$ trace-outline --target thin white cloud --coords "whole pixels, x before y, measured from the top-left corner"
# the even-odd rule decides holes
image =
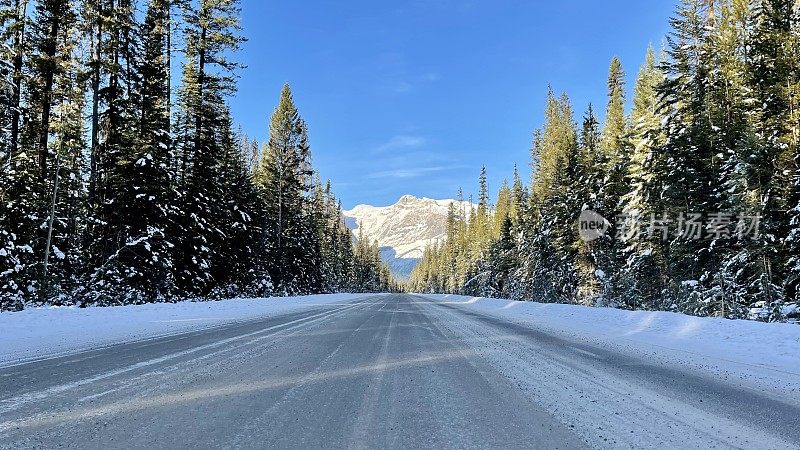
[[[406,148],[417,148],[422,146],[427,142],[425,138],[419,136],[407,135],[398,135],[391,138],[385,142],[379,145],[375,149],[376,151],[381,152]]]
[[[428,72],[416,76],[401,80],[395,84],[394,84],[392,88],[395,93],[402,94],[408,93],[414,91],[422,85],[435,82],[440,79],[440,75],[435,72]]]
[[[367,175],[366,178],[373,179],[380,179],[384,178],[401,179],[416,178],[431,173],[447,170],[453,168],[448,166],[437,166],[433,167],[428,167],[406,168],[397,169],[375,172]]]
[[[406,93],[412,91],[414,87],[411,83],[405,81],[401,81],[395,85],[394,90],[397,93]]]

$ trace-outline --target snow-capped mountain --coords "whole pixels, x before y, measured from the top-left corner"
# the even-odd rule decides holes
[[[407,278],[422,256],[424,249],[428,246],[442,241],[446,235],[446,224],[449,204],[457,203],[457,211],[463,213],[469,211],[470,205],[468,201],[460,202],[451,199],[439,200],[427,198],[418,198],[412,195],[404,195],[394,205],[379,207],[362,204],[344,212],[348,225],[358,237],[360,223],[365,236],[368,240],[376,240],[380,246],[383,259],[388,263],[395,276],[401,279]]]

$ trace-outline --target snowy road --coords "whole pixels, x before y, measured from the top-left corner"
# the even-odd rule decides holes
[[[459,306],[408,295],[368,296],[346,303],[323,305],[303,311],[184,333],[0,368],[0,448],[40,447],[117,448],[249,447],[310,448],[461,448],[700,447],[783,448],[800,447],[800,402],[797,394],[754,389],[730,378],[706,376],[664,364],[657,358],[628,354],[467,310]]]

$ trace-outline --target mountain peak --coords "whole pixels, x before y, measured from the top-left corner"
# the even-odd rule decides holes
[[[439,200],[407,194],[400,197],[396,204],[380,207],[361,204],[343,214],[357,236],[359,232],[358,223],[362,225],[364,236],[370,240],[376,240],[381,248],[382,257],[389,265],[396,277],[406,279],[421,257],[425,248],[443,241],[446,236],[446,224],[449,205],[458,201],[450,199]],[[461,209],[470,207],[469,202],[460,202]]]
[[[412,203],[418,200],[414,195],[408,194],[404,194],[406,195],[401,196],[397,203],[395,204],[403,204]]]

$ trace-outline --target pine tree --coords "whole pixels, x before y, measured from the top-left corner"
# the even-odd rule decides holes
[[[498,192],[495,208],[493,212],[492,237],[495,238],[500,234],[506,217],[511,218],[512,212],[512,193],[510,188],[509,188],[507,180],[504,180]]]
[[[618,58],[614,57],[609,67],[606,115],[599,146],[601,157],[598,163],[603,169],[603,180],[595,206],[600,215],[613,223],[618,224],[622,216],[621,199],[628,191],[627,172],[630,159],[630,148],[628,136],[628,120],[624,112],[625,98],[624,74],[621,63]],[[607,236],[596,242],[595,253],[598,257],[598,269],[608,277],[605,281],[604,297],[605,301],[614,302],[620,301],[619,292],[609,287],[616,285],[616,279],[623,264],[622,244],[612,232]]]
[[[483,295],[494,297],[507,298],[511,297],[509,278],[512,270],[517,266],[516,247],[512,233],[512,221],[508,215],[504,215],[502,221],[497,239],[492,245],[488,259],[489,273],[487,286],[484,290]]]
[[[61,73],[55,78],[53,90],[53,116],[50,126],[51,130],[50,151],[55,154],[54,163],[57,167],[58,187],[56,191],[55,180],[48,190],[56,193],[52,222],[51,245],[47,268],[48,297],[52,303],[61,304],[60,297],[71,295],[80,283],[79,278],[85,268],[85,253],[83,247],[83,239],[86,226],[86,194],[84,182],[85,165],[84,156],[85,142],[84,101],[86,88],[78,54],[79,45],[77,21],[66,30],[58,50],[65,55]]]
[[[476,244],[473,249],[473,252],[476,257],[480,258],[487,249],[491,236],[491,232],[490,213],[492,208],[490,202],[488,188],[487,174],[485,167],[482,167],[479,177],[479,198],[478,205],[475,212],[476,216],[474,222],[470,224],[474,227],[472,242]]]
[[[574,203],[574,197],[571,191],[574,185],[575,167],[578,151],[577,134],[570,102],[566,95],[556,98],[551,89],[548,94],[544,128],[534,139],[533,159],[537,168],[531,190],[529,217],[523,250],[526,259],[525,268],[530,289],[529,293],[533,298],[541,301],[572,302],[575,297],[574,251],[572,245],[576,232],[573,226],[576,214],[579,210]]]
[[[791,137],[789,141],[794,150],[794,162],[795,166],[793,183],[789,201],[790,205],[794,205],[790,212],[790,229],[786,241],[786,253],[790,256],[787,267],[786,292],[787,301],[792,302],[796,305],[800,305],[800,83],[796,76],[792,82],[787,83],[790,111],[788,118],[788,125]],[[788,56],[796,62],[800,57],[800,7],[795,7],[792,17],[791,32],[787,42]]]
[[[711,125],[712,141],[716,148],[715,158],[720,160],[717,183],[725,188],[720,193],[719,208],[744,217],[760,210],[759,205],[752,202],[755,184],[751,184],[753,169],[751,157],[758,146],[755,142],[750,114],[751,95],[745,78],[749,40],[749,24],[752,20],[752,12],[748,2],[722,3],[719,13],[711,9],[708,14],[714,26],[708,37],[709,53],[714,69],[709,72],[708,95],[705,108]],[[754,278],[761,278],[760,264],[752,264],[760,258],[753,258],[753,242],[749,237],[742,239],[732,236],[714,237],[710,244],[715,251],[714,273],[710,274],[711,286],[706,297],[711,299],[716,313],[736,317],[743,317],[752,288]]]
[[[341,204],[337,202],[337,210],[340,211],[339,217],[340,217],[337,227],[339,228],[338,239],[339,256],[336,260],[338,278],[340,291],[354,291],[354,282],[353,278],[355,259],[354,251],[353,236],[351,230],[347,227],[341,214],[342,209]]]
[[[667,80],[658,88],[658,95],[663,99],[666,117],[664,130],[666,137],[660,151],[666,159],[664,170],[660,175],[664,186],[662,195],[668,208],[665,213],[669,217],[676,218],[678,231],[668,243],[670,265],[668,269],[677,306],[682,311],[706,314],[724,312],[715,310],[720,303],[705,294],[713,285],[711,265],[719,262],[705,238],[694,233],[680,233],[695,223],[702,223],[705,214],[720,211],[720,191],[717,181],[721,168],[719,159],[715,157],[717,151],[709,114],[709,99],[710,49],[708,35],[714,26],[706,0],[684,0],[671,24],[673,31],[668,38],[668,57],[662,66]]]
[[[24,62],[26,46],[26,30],[28,23],[28,0],[3,0],[0,4],[0,62],[0,105],[2,105],[2,114],[0,114],[0,159],[4,164],[10,161],[11,156],[19,150],[20,138],[23,117],[22,104],[23,83],[27,82],[26,75],[24,71]]]
[[[786,261],[790,251],[784,246],[789,236],[792,219],[789,212],[797,205],[797,192],[792,189],[798,158],[798,106],[800,102],[800,63],[797,58],[798,54],[797,20],[798,14],[796,2],[789,0],[765,0],[758,3],[752,15],[753,25],[747,63],[748,84],[753,93],[753,126],[755,138],[749,167],[753,178],[759,184],[753,186],[761,201],[754,210],[761,213],[761,232],[749,257],[758,265],[749,291],[754,293],[754,303],[766,310],[762,315],[769,320],[782,320],[783,291],[779,287],[779,280],[792,277],[783,270],[791,265]],[[787,284],[789,296],[798,283],[795,270],[794,279]]]
[[[267,221],[265,225],[266,251],[270,258],[270,275],[278,290],[286,293],[305,292],[318,282],[319,272],[312,262],[318,252],[318,245],[313,236],[313,228],[310,224],[308,211],[305,205],[305,196],[311,188],[310,150],[306,124],[300,116],[294,103],[289,85],[285,84],[281,92],[280,101],[272,115],[270,123],[270,137],[255,175],[255,181],[261,190],[266,206]]]
[[[331,214],[328,210],[328,194],[322,184],[319,174],[315,174],[313,186],[310,200],[309,209],[314,230],[314,239],[319,243],[319,267],[320,283],[319,290],[322,292],[330,292],[333,290],[332,283],[333,266],[332,257],[333,250],[327,236]]]
[[[120,298],[129,298],[133,301],[150,301],[167,298],[175,294],[170,229],[175,227],[177,193],[174,189],[169,132],[169,113],[167,28],[168,2],[151,1],[142,26],[135,23],[133,3],[120,0],[99,5],[93,19],[98,30],[93,57],[89,65],[93,86],[93,112],[93,120],[101,129],[92,134],[92,162],[90,166],[90,203],[93,207],[96,225],[90,230],[92,244],[92,260],[96,269],[91,275],[87,301],[115,302]],[[109,75],[107,85],[94,84],[100,71]],[[144,58],[138,58],[139,48],[143,48]],[[126,286],[122,292],[117,291],[113,286]]]
[[[69,1],[41,0],[35,3],[35,12],[30,29],[30,51],[27,63],[29,75],[24,101],[27,106],[27,119],[24,127],[20,126],[16,149],[9,153],[10,158],[5,173],[3,194],[8,200],[4,206],[3,222],[5,258],[3,290],[9,295],[10,303],[19,308],[24,301],[33,300],[47,301],[53,293],[53,278],[45,276],[43,263],[47,229],[41,226],[50,216],[50,202],[56,172],[54,166],[56,151],[51,142],[51,134],[60,127],[63,110],[57,111],[68,94],[72,98],[73,92],[66,89],[69,77],[74,75],[71,64],[73,39],[70,34],[76,22],[76,15]],[[61,239],[62,233],[56,232],[56,240]],[[19,120],[16,112],[12,120]],[[21,79],[16,71],[14,78]]]
[[[600,140],[601,136],[598,122],[594,114],[593,108],[590,103],[582,121],[579,143],[579,155],[577,159],[576,182],[575,192],[576,196],[576,205],[580,205],[578,214],[585,210],[598,210],[601,206],[600,199],[605,171],[603,156],[600,151]],[[576,253],[575,268],[577,281],[576,292],[576,300],[583,304],[594,304],[601,300],[603,289],[604,277],[599,277],[603,272],[598,270],[598,262],[601,258],[597,255],[598,245],[594,242],[585,242],[576,238],[573,244]],[[600,249],[605,245],[601,242]]]
[[[175,255],[176,281],[181,291],[193,295],[205,295],[213,289],[212,264],[220,259],[217,252],[225,242],[224,232],[215,225],[228,213],[222,209],[225,190],[221,183],[224,156],[227,151],[221,138],[229,132],[228,109],[224,98],[235,91],[235,71],[241,66],[228,56],[238,48],[243,40],[239,35],[238,2],[234,0],[203,0],[196,7],[184,6],[186,51],[183,72],[183,81],[179,95],[179,111],[176,130],[179,135],[176,149],[180,159],[179,184],[183,214],[175,234],[182,237],[177,243]]]
[[[264,221],[262,201],[252,180],[245,154],[241,150],[240,137],[234,133],[230,114],[226,112],[221,125],[220,146],[222,153],[220,161],[220,178],[217,184],[222,204],[220,209],[221,215],[214,225],[221,231],[224,245],[215,252],[210,272],[215,285],[210,295],[215,298],[228,298],[241,296],[254,297],[263,297],[272,292],[272,283],[262,256],[260,241],[263,231],[261,225]]]
[[[511,201],[510,217],[515,228],[519,229],[521,225],[521,221],[524,215],[524,210],[528,202],[527,197],[528,196],[527,189],[522,180],[518,172],[517,166],[515,164],[512,176],[512,185],[511,192],[512,196]]]
[[[17,233],[25,214],[32,210],[31,195],[33,163],[25,152],[19,153],[19,141],[22,110],[21,93],[23,78],[23,64],[27,1],[19,0],[5,0],[0,3],[0,263],[0,310],[21,308],[26,293],[23,289],[24,274],[20,273],[27,243],[21,240]]]
[[[615,56],[610,63],[607,86],[608,92],[608,99],[605,122],[602,133],[601,149],[605,154],[609,172],[625,156],[624,152],[628,144],[626,141],[627,121],[624,110],[625,103],[624,80],[624,73],[620,60]]]
[[[134,80],[142,85],[139,98],[129,100],[138,102],[138,117],[133,118],[138,134],[129,140],[135,144],[125,151],[124,159],[114,169],[122,172],[125,183],[116,187],[117,192],[105,194],[125,201],[127,213],[121,217],[118,226],[128,236],[125,243],[126,251],[120,261],[125,265],[129,275],[125,284],[142,292],[146,299],[168,298],[175,293],[172,257],[173,240],[171,235],[180,212],[176,205],[179,194],[175,191],[174,157],[170,134],[169,47],[170,0],[151,0],[143,22],[138,31],[142,41],[143,57],[136,62],[140,79]],[[125,32],[134,33],[133,27]]]
[[[639,221],[640,226],[647,229],[641,230],[641,234],[628,242],[624,250],[625,264],[620,275],[621,299],[624,304],[646,309],[663,308],[671,306],[664,297],[666,276],[665,245],[670,229],[658,228],[649,229],[651,225],[670,226],[663,214],[665,206],[661,201],[661,175],[664,170],[664,161],[658,149],[665,142],[661,129],[661,117],[656,89],[664,82],[664,77],[659,68],[653,48],[648,47],[644,63],[641,67],[635,85],[631,118],[632,126],[630,135],[632,150],[627,176],[631,189],[623,197],[622,215],[629,220]]]

